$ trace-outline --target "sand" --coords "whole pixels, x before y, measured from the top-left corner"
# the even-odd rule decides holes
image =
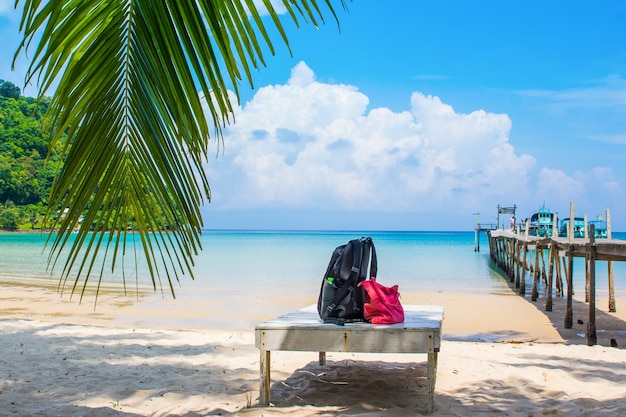
[[[426,355],[327,354],[327,364],[321,367],[314,352],[275,352],[272,356],[271,408],[258,406],[259,353],[254,344],[254,324],[316,301],[315,297],[283,298],[271,296],[227,295],[228,302],[239,301],[249,306],[233,316],[232,324],[223,315],[224,302],[206,302],[196,307],[183,289],[176,300],[145,295],[139,301],[104,292],[95,310],[92,302],[79,303],[57,294],[53,285],[25,285],[0,280],[0,415],[93,416],[193,416],[214,415],[269,416],[418,416],[424,412]],[[587,346],[584,334],[588,315],[586,304],[577,298],[574,304],[574,329],[563,329],[564,300],[556,298],[554,312],[544,312],[545,298],[534,302],[509,290],[496,294],[434,293],[401,294],[404,304],[440,304],[444,306],[444,339],[439,357],[434,416],[626,416],[626,298],[617,298],[618,313],[602,311],[607,300],[598,298],[598,346]],[[609,347],[613,338],[619,347]]]

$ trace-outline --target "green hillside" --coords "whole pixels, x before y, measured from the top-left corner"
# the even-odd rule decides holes
[[[49,100],[45,99],[38,103],[36,99],[22,96],[18,87],[11,83],[0,79],[0,230],[31,230],[41,228],[53,178],[59,164],[58,153],[53,150],[50,155],[50,159],[46,162],[48,151],[48,140],[42,132],[43,117],[49,104]]]

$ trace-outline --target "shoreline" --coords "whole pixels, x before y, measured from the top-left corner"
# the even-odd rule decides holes
[[[80,294],[71,297],[66,293],[59,293],[57,280],[23,280],[0,277],[0,308],[4,319],[34,320],[62,324],[83,324],[116,328],[140,328],[157,330],[214,331],[253,331],[255,324],[318,302],[316,286],[277,293],[255,289],[193,288],[178,288],[176,300],[168,293],[153,292],[149,287],[140,288],[138,293],[133,288],[126,296],[118,286],[102,288],[97,299],[92,291],[85,294],[85,298],[79,303]],[[545,312],[545,298],[541,296],[533,303],[529,295],[519,296],[509,284],[509,288],[485,293],[475,293],[460,291],[401,291],[401,303],[406,304],[432,304],[444,306],[444,338],[448,340],[488,342],[515,341],[532,341],[542,343],[586,344],[585,332],[588,313],[587,303],[579,296],[575,296],[573,302],[574,324],[571,329],[564,329],[565,298],[553,297],[553,312]],[[597,297],[596,323],[599,345],[610,346],[613,338],[620,347],[626,348],[626,296],[617,295],[617,313],[607,313],[608,301]]]
[[[181,290],[176,301],[150,293],[138,301],[104,291],[95,310],[91,301],[82,304],[56,293],[56,281],[43,287],[0,281],[0,350],[0,401],[6,414],[25,415],[102,416],[190,416],[213,415],[253,417],[286,415],[294,417],[339,415],[369,417],[423,415],[425,395],[426,355],[327,353],[327,366],[319,366],[315,352],[274,352],[272,356],[271,407],[258,406],[259,372],[259,352],[254,343],[254,323],[316,302],[316,297],[292,297],[231,291],[209,301],[192,297],[197,289]],[[403,304],[444,304],[443,340],[439,360],[433,417],[481,417],[488,415],[603,417],[626,414],[626,358],[625,297],[617,300],[618,314],[599,313],[598,330],[602,329],[600,320],[611,318],[612,332],[622,338],[619,347],[587,346],[576,320],[586,312],[584,303],[575,302],[575,329],[562,330],[564,299],[554,299],[555,312],[542,312],[543,298],[534,303],[510,290],[487,294],[440,292],[401,293]],[[231,305],[235,302],[241,307],[234,313]]]

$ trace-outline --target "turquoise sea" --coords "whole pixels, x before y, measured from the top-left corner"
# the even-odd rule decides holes
[[[474,233],[470,231],[450,232],[412,231],[295,231],[205,230],[201,238],[203,247],[194,270],[195,280],[182,275],[180,283],[175,285],[175,291],[188,290],[198,293],[210,291],[244,291],[254,294],[272,293],[287,296],[294,292],[316,294],[334,248],[354,238],[371,235],[376,246],[378,258],[378,280],[387,285],[398,284],[402,291],[423,291],[434,292],[445,291],[479,293],[493,292],[509,287],[500,269],[490,259],[486,235],[481,233],[480,252],[474,252]],[[44,236],[38,234],[0,234],[0,280],[21,281],[25,283],[43,280],[58,282],[58,273],[49,274],[46,270],[47,259],[44,250]],[[614,262],[616,291],[620,294],[626,294],[626,262]],[[605,261],[596,264],[598,296],[607,292],[607,270]],[[584,289],[584,262],[580,259],[575,259],[574,289],[580,291]],[[140,286],[151,285],[146,269],[140,268],[136,274],[132,271],[126,280],[133,286],[136,278]],[[105,279],[110,283],[120,282],[121,273],[106,274]],[[626,240],[626,233],[614,233],[614,238]],[[170,290],[164,283],[165,298]]]

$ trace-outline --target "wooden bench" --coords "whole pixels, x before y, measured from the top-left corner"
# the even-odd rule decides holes
[[[426,413],[432,413],[436,378],[437,358],[441,342],[441,329],[443,318],[443,306],[425,305],[404,305],[405,319],[403,324],[385,325],[373,325],[369,323],[347,323],[343,326],[323,323],[318,314],[316,306],[314,305],[284,315],[257,325],[255,331],[255,344],[260,350],[260,392],[259,403],[264,406],[268,406],[270,402],[270,367],[271,351],[281,350],[290,351],[306,351],[319,352],[320,365],[325,365],[325,352],[394,353],[427,353],[427,392]]]

